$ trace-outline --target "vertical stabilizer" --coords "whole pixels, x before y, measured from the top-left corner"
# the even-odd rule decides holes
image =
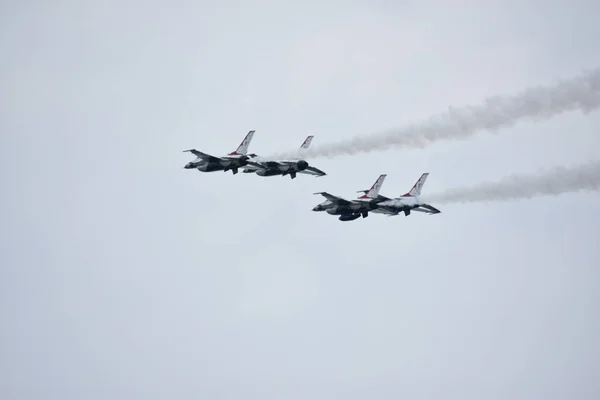
[[[308,149],[314,137],[313,135],[309,135],[302,144],[300,148],[305,150]]]
[[[402,197],[408,197],[419,196],[421,195],[421,191],[429,174],[430,173],[423,173],[422,175],[414,185],[409,192],[403,195]]]
[[[379,177],[370,189],[361,191],[362,192],[366,193],[358,198],[369,199],[374,199],[378,197],[379,193],[380,190],[384,182],[387,175],[388,174],[383,174],[379,176]]]
[[[249,146],[253,138],[255,131],[256,130],[250,130],[244,139],[235,151],[231,153],[228,154],[233,155],[246,155],[248,151]]]

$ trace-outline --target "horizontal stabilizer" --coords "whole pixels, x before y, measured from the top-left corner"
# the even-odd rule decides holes
[[[316,177],[319,177],[327,175],[325,172],[317,168],[310,166],[305,169],[306,170],[298,171],[299,173],[308,174],[312,175]]]
[[[441,211],[434,207],[427,204],[422,204],[418,207],[424,208],[430,211],[429,212],[429,213],[434,214],[441,213]]]
[[[412,211],[422,212],[423,213],[432,214],[432,212],[423,208],[416,207],[418,208],[413,208]]]

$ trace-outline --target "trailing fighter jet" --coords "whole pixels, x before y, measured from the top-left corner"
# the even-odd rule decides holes
[[[238,169],[247,165],[250,159],[257,156],[254,154],[247,154],[248,148],[254,136],[255,130],[250,130],[244,139],[235,151],[229,153],[225,156],[221,157],[217,157],[192,149],[188,150],[184,150],[184,152],[190,152],[197,157],[195,160],[188,163],[183,167],[186,169],[197,169],[202,172],[227,171],[231,170],[234,175],[238,173]]]
[[[407,216],[411,214],[411,211],[417,211],[432,214],[442,213],[441,211],[432,206],[421,201],[420,197],[422,189],[429,173],[424,173],[413,186],[409,192],[398,198],[391,199],[384,196],[378,196],[378,208],[372,212],[385,214],[389,216],[393,215],[397,215],[402,212]]]
[[[325,197],[326,201],[314,207],[312,211],[325,211],[331,215],[339,215],[339,221],[351,221],[361,217],[366,218],[369,212],[378,209],[378,203],[387,199],[379,196],[379,192],[384,181],[387,175],[382,173],[370,189],[359,191],[359,193],[365,193],[354,200],[347,200],[330,194],[326,192],[319,192],[314,194],[319,194]],[[390,211],[390,215],[394,215],[394,211]]]
[[[310,166],[308,162],[302,159],[280,160],[266,160],[258,157],[248,162],[248,166],[242,171],[245,173],[256,173],[257,175],[265,177],[278,175],[283,176],[290,175],[291,180],[295,178],[297,173],[308,174],[317,176],[317,177],[326,175],[326,173],[314,167]],[[301,152],[308,149],[314,137],[311,135],[306,138],[300,148]]]

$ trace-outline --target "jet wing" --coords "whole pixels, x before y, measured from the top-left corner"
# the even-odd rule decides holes
[[[421,212],[425,213],[432,214],[432,212],[423,208],[422,208],[418,207],[420,208],[415,208],[410,211],[414,211]]]
[[[296,163],[296,161],[260,161],[252,162],[252,161],[247,163],[255,168],[262,169],[279,169],[280,166],[285,165],[292,165]],[[326,175],[326,173],[314,167],[310,166],[304,170],[297,172],[301,173],[318,176],[322,176]]]
[[[373,210],[369,211],[371,212],[381,214],[385,214],[389,216],[393,215],[397,215],[399,213],[394,208],[386,206],[377,206],[377,208]]]
[[[263,169],[276,168],[283,164],[275,161],[249,161],[247,164],[260,169]]]
[[[417,211],[426,212],[426,213],[433,214],[441,213],[441,211],[432,206],[431,206],[427,204],[422,204],[417,208],[413,210]]]
[[[299,171],[299,173],[309,174],[310,175],[314,175],[318,177],[326,175],[328,175],[324,172],[314,167],[309,166],[309,167],[302,171]]]
[[[211,161],[216,162],[222,160],[221,158],[217,157],[198,151],[194,149],[190,149],[188,150],[184,150],[184,152],[190,152],[196,156],[197,157],[207,161]]]
[[[330,194],[326,192],[318,192],[313,194],[319,194],[321,195],[333,203],[343,205],[348,205],[353,203],[347,200]]]

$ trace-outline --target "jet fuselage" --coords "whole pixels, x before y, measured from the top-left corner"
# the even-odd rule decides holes
[[[380,205],[390,207],[399,210],[397,211],[402,211],[406,209],[413,209],[418,207],[423,204],[418,196],[407,196],[385,201],[379,203]]]
[[[230,158],[219,160],[218,162],[208,161],[202,159],[198,159],[188,163],[183,167],[186,169],[197,169],[202,172],[227,171],[236,168],[240,168],[248,165],[248,161],[250,157],[246,155],[242,155],[237,157],[227,156]]]
[[[359,199],[352,203],[347,205],[335,204],[329,201],[326,201],[314,207],[312,211],[325,211],[331,215],[340,215],[353,214],[358,213],[358,214],[376,209],[377,207],[376,202],[372,200],[363,200]]]
[[[243,171],[248,173],[255,172],[259,176],[265,177],[270,176],[285,175],[297,172],[306,170],[310,164],[304,160],[299,160],[285,164],[281,164],[271,167],[264,169],[250,169]]]

